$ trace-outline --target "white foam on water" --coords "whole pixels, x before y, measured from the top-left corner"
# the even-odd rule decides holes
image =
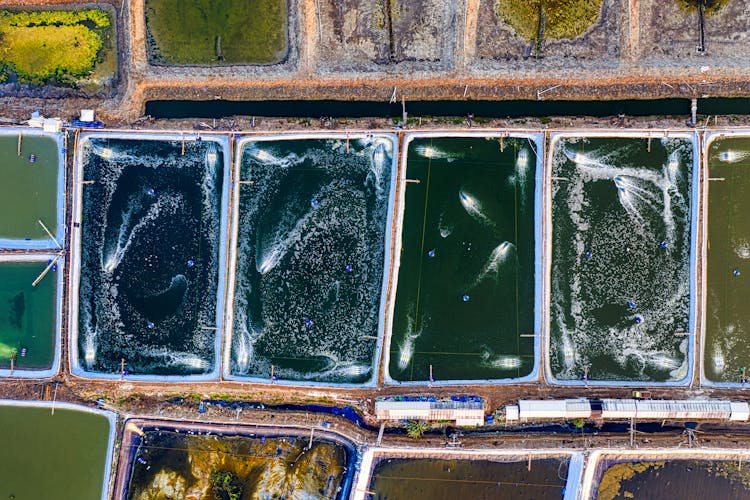
[[[421,145],[417,145],[415,148],[415,152],[420,156],[431,159],[435,159],[446,160],[450,162],[463,158],[465,154],[459,151],[448,151],[442,150],[433,146]]]
[[[745,159],[750,155],[750,151],[725,150],[719,153],[718,156],[719,161],[729,163],[735,163]]]
[[[506,370],[517,369],[523,364],[520,356],[512,355],[493,355],[488,351],[484,351],[482,354],[482,364],[487,367]]]
[[[723,374],[726,366],[726,361],[725,356],[718,343],[717,342],[714,346],[712,357],[712,363],[714,372],[718,374]]]
[[[743,238],[744,239],[734,240],[733,243],[733,249],[736,255],[742,259],[746,260],[750,258],[750,242]]]
[[[491,277],[494,279],[498,279],[500,266],[508,259],[515,247],[512,243],[505,241],[494,248],[482,269],[475,279],[472,286],[476,286],[486,278]]]
[[[490,218],[483,211],[481,202],[463,189],[460,189],[458,195],[460,203],[469,215],[485,225],[494,226],[494,224]]]
[[[190,352],[181,352],[159,347],[147,347],[143,346],[140,350],[142,354],[158,362],[160,366],[175,367],[180,367],[192,370],[197,370],[202,371],[208,369],[209,365],[208,361]]]
[[[256,258],[256,270],[262,274],[265,274],[275,268],[294,245],[300,241],[316,210],[322,210],[326,201],[321,199],[316,207],[309,210],[303,215],[287,233],[281,233],[281,231],[275,234],[268,245],[258,244]],[[316,199],[321,195],[318,192]]]
[[[439,221],[438,226],[439,233],[442,238],[446,238],[452,234],[455,228],[454,224],[447,224],[444,219],[445,219],[445,211],[442,211],[439,217]]]
[[[418,339],[422,333],[422,328],[415,330],[415,320],[411,311],[408,317],[406,333],[403,340],[399,345],[398,366],[399,370],[405,370],[411,361],[414,353],[414,347],[416,339]]]

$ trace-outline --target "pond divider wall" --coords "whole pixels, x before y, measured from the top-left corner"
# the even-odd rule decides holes
[[[543,134],[512,130],[504,131],[489,129],[482,131],[451,131],[407,132],[398,153],[399,160],[398,177],[398,205],[396,209],[394,234],[396,239],[393,243],[394,253],[392,275],[391,296],[388,300],[387,323],[382,367],[385,384],[409,386],[431,386],[477,384],[510,384],[535,381],[539,378],[539,357],[543,323],[542,316],[543,297],[542,236],[543,178],[544,138]],[[406,204],[405,199],[407,181],[406,176],[409,146],[411,140],[423,138],[453,138],[527,138],[535,149],[536,159],[534,175],[535,181],[534,199],[535,251],[534,280],[535,284],[534,301],[534,364],[531,373],[519,378],[484,380],[445,380],[406,382],[394,380],[390,375],[389,369],[394,311],[401,257],[402,234]]]
[[[545,328],[546,334],[544,359],[546,381],[552,385],[569,386],[652,386],[656,387],[685,386],[691,383],[694,372],[696,339],[701,337],[701,333],[696,331],[697,283],[696,261],[699,244],[698,239],[698,223],[700,195],[699,184],[702,151],[699,142],[699,136],[695,131],[672,130],[603,130],[589,131],[583,130],[579,132],[571,131],[551,133],[547,152],[545,178],[547,182],[545,198],[549,205],[544,215],[546,249],[545,292]],[[582,380],[559,380],[552,374],[550,353],[551,333],[552,231],[552,190],[551,181],[554,159],[554,149],[557,142],[561,139],[590,138],[626,138],[641,139],[684,138],[690,140],[693,150],[691,197],[691,208],[689,265],[690,285],[689,323],[687,359],[688,373],[682,380],[671,382],[590,380],[586,382]]]
[[[205,140],[215,142],[221,148],[224,160],[222,185],[221,224],[219,238],[219,251],[217,301],[215,317],[216,323],[214,346],[214,367],[210,373],[195,375],[151,375],[147,374],[125,375],[125,379],[136,381],[207,381],[219,379],[220,373],[222,332],[224,328],[226,285],[227,281],[226,272],[227,241],[230,200],[231,153],[229,149],[230,136],[226,134],[172,133],[157,132],[108,131],[104,132],[84,132],[78,139],[74,166],[72,195],[73,199],[71,237],[71,266],[69,290],[70,371],[74,375],[85,378],[116,380],[121,378],[121,374],[90,371],[84,369],[80,363],[78,343],[79,327],[79,301],[81,270],[81,250],[83,207],[83,174],[84,166],[81,152],[90,139],[111,139],[173,142]]]
[[[62,315],[63,307],[63,287],[64,279],[65,259],[58,254],[38,254],[0,254],[0,263],[45,263],[49,260],[57,259],[57,271],[49,271],[47,276],[43,279],[50,279],[54,278],[56,282],[55,287],[54,341],[54,350],[52,366],[48,369],[42,370],[34,370],[14,369],[12,373],[10,369],[0,369],[0,377],[39,378],[49,378],[55,376],[58,372],[60,368],[61,348],[61,335],[63,319]],[[50,272],[53,276],[48,276]]]

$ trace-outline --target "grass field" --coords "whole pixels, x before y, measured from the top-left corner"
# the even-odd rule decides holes
[[[496,13],[515,29],[522,38],[529,40],[534,40],[538,38],[541,13],[543,8],[545,21],[544,38],[549,39],[573,39],[583,34],[595,23],[599,16],[601,11],[603,0],[532,0],[528,1],[508,0],[496,0],[495,7]]]
[[[277,62],[284,58],[287,50],[287,13],[285,0],[146,0],[146,17],[149,34],[153,43],[151,56],[157,61],[172,64],[220,64],[257,63],[264,64]]]
[[[63,84],[74,84],[78,79],[90,75],[98,64],[112,58],[107,56],[112,50],[111,20],[107,12],[91,9],[79,11],[0,11],[0,63],[2,67],[2,79],[7,80],[10,75],[15,75],[21,83],[41,84],[55,82]]]

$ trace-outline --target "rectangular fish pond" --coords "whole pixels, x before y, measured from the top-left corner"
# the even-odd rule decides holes
[[[403,157],[402,199],[396,270],[397,281],[390,338],[387,350],[388,382],[429,383],[431,375],[436,383],[459,383],[463,381],[521,381],[536,378],[538,366],[536,360],[541,322],[541,184],[537,179],[541,168],[541,136],[530,134],[503,135],[486,132],[473,134],[425,133],[407,135]]]
[[[698,175],[696,135],[686,133],[628,133],[604,132],[585,135],[557,134],[552,136],[550,150],[551,229],[547,244],[550,253],[549,358],[550,378],[558,384],[598,384],[617,385],[635,381],[648,384],[685,384],[692,377],[695,277],[694,270]]]
[[[63,259],[55,255],[0,255],[0,376],[29,377],[50,377],[58,372],[60,356],[59,348],[60,342],[63,278]]]
[[[328,136],[296,135],[243,139],[238,144],[237,176],[239,183],[235,209],[236,255],[230,267],[236,269],[230,308],[232,331],[225,367],[225,377],[242,380],[269,380],[272,376],[282,382],[300,381],[305,383],[350,384],[374,383],[383,324],[383,308],[390,258],[390,232],[395,176],[395,138],[389,135],[341,134]]]
[[[61,243],[64,238],[64,204],[65,180],[64,173],[65,157],[62,134],[46,133],[38,129],[0,128],[0,169],[3,173],[3,181],[0,185],[0,248],[27,249],[36,249],[55,248],[59,246],[52,237]]]
[[[348,499],[354,467],[355,451],[353,444],[336,435],[317,431],[310,447],[309,429],[203,425],[191,423],[186,425],[165,422],[129,421],[126,428],[118,487],[121,498],[131,500],[167,498],[311,498]]]
[[[356,496],[365,491],[373,493],[368,498],[402,500],[422,498],[454,500],[460,498],[482,498],[505,499],[519,498],[548,499],[575,498],[575,491],[580,475],[581,457],[568,455],[520,454],[498,453],[470,454],[439,450],[418,453],[381,451],[376,449],[371,461],[366,459],[362,465],[369,474],[358,482]],[[368,482],[365,488],[362,482],[363,479]]]
[[[71,304],[71,358],[73,372],[82,376],[119,378],[123,370],[131,378],[170,377],[217,378],[219,369],[218,360],[224,305],[229,168],[228,138],[219,136],[123,134],[100,133],[81,136],[76,169],[77,204],[74,215],[73,262]]]
[[[634,454],[620,455],[602,455],[595,460],[590,460],[586,475],[584,494],[588,488],[591,500],[656,499],[672,498],[684,500],[725,499],[750,498],[750,468],[746,463],[750,456],[746,453],[737,454],[730,451],[713,450],[699,453],[679,452],[673,451],[657,455],[651,454],[638,457]]]
[[[707,231],[707,251],[705,325],[705,341],[703,345],[704,376],[709,384],[737,386],[749,377],[747,371],[750,366],[750,311],[747,306],[750,295],[750,220],[747,216],[750,200],[750,132],[733,134],[722,133],[707,135],[706,140],[706,159],[708,168],[706,225]]]
[[[3,438],[3,452],[0,456],[0,498],[7,499],[102,500],[110,498],[108,493],[115,429],[115,414],[59,402],[53,407],[51,402],[0,401],[0,428],[7,429]]]

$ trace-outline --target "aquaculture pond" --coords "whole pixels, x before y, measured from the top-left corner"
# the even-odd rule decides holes
[[[85,140],[80,151],[82,167],[82,210],[80,236],[80,280],[77,311],[77,361],[85,371],[119,375],[123,366],[129,374],[188,375],[209,374],[214,371],[223,304],[223,267],[225,248],[225,155],[222,143],[209,138],[181,140],[126,139],[94,136]]]
[[[517,461],[459,460],[398,458],[383,459],[375,465],[368,489],[374,493],[372,498],[386,500],[426,498],[451,500],[476,498],[513,499],[519,498],[540,500],[549,499],[560,500],[563,496],[568,469],[568,458],[537,459],[530,461]]]
[[[434,380],[497,379],[522,377],[531,374],[535,365],[535,321],[536,231],[535,227],[536,143],[529,138],[467,137],[417,137],[408,143],[404,209],[397,287],[389,352],[389,375],[396,381],[429,381],[431,365]]]
[[[55,356],[57,333],[57,274],[51,271],[34,286],[35,281],[47,267],[47,260],[39,262],[20,262],[0,261],[0,368],[11,369],[11,361],[15,370],[46,370],[52,368]]]
[[[343,446],[329,441],[314,439],[310,448],[309,436],[263,437],[200,435],[153,430],[145,432],[135,452],[127,494],[129,500],[154,500],[168,498],[218,499],[223,498],[310,498],[341,499],[348,498],[351,470],[351,451]]]
[[[56,137],[39,135],[21,135],[19,152],[19,133],[14,131],[0,135],[0,165],[4,180],[0,185],[0,246],[10,246],[15,247],[26,246],[55,248],[55,244],[46,233],[42,224],[57,238],[61,239],[63,214],[58,212],[59,197],[64,195],[58,192],[60,168],[60,154]]]
[[[750,138],[729,137],[710,140],[707,152],[709,174],[707,230],[708,235],[706,320],[704,356],[704,374],[710,381],[740,383],[750,363],[750,310],[746,307],[750,296],[750,222],[747,215],[750,192]]]
[[[65,408],[55,408],[53,413],[51,407],[12,406],[0,405],[0,426],[7,431],[3,439],[4,452],[0,456],[0,498],[11,499],[100,500],[104,498],[104,477],[108,467],[110,432],[110,421],[103,415]]]
[[[652,461],[617,463],[610,466],[605,470],[597,489],[597,500],[634,499],[663,499],[670,498],[686,500],[703,500],[708,498],[737,499],[750,499],[750,468],[735,461],[670,459],[665,461]]]
[[[385,276],[387,225],[391,203],[394,142],[389,136],[327,139],[307,138],[267,141],[251,141],[244,144],[241,155],[236,278],[233,309],[234,317],[231,351],[231,371],[234,375],[269,378],[272,367],[278,379],[341,383],[362,383],[374,378],[373,364],[382,327],[381,308]]]
[[[288,49],[287,0],[146,0],[146,17],[151,58],[156,61],[171,64],[233,64],[246,63],[265,64],[278,62],[285,58]]]
[[[585,375],[591,381],[679,382],[688,376],[692,289],[691,271],[694,173],[693,138],[688,136],[648,139],[644,137],[563,137],[554,140],[552,155],[552,206],[550,336],[550,363],[552,374],[557,380],[580,381]]]

